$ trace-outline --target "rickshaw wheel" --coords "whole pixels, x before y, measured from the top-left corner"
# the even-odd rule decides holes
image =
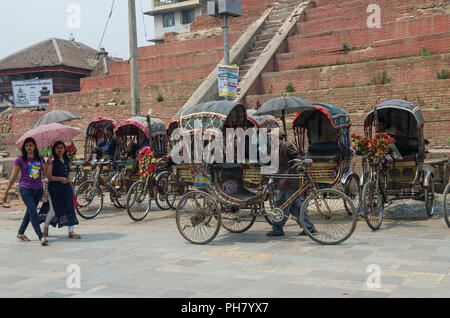
[[[434,215],[434,181],[432,177],[428,176],[429,180],[428,179],[428,184],[425,188],[424,186],[425,207],[428,217],[430,217]]]
[[[357,215],[351,199],[340,191],[328,188],[326,189],[321,189],[308,196],[302,205],[300,216],[300,220],[304,231],[311,239],[318,243],[325,245],[334,245],[342,243],[352,235],[356,227],[357,221]],[[314,225],[316,232],[311,233],[312,229],[306,226],[306,216]],[[351,213],[346,213],[349,207]]]
[[[374,231],[378,230],[381,226],[383,219],[384,206],[380,191],[375,185],[375,181],[369,181],[364,185],[361,198],[361,202],[362,214],[364,217],[368,226]]]
[[[239,209],[236,213],[230,212],[222,212],[222,226],[227,230],[232,233],[242,233],[248,231],[252,227],[256,220],[256,216],[261,208],[259,204],[256,204],[249,209]]]
[[[221,212],[218,205],[213,197],[204,191],[191,191],[182,197],[176,211],[176,221],[179,232],[186,240],[194,244],[206,244],[215,238],[219,232],[222,221],[221,216]]]
[[[447,184],[444,191],[443,202],[443,216],[446,223],[449,228],[450,228],[450,222],[449,218],[450,208],[450,183],[448,184]]]
[[[87,219],[93,219],[99,214],[102,209],[103,205],[103,195],[102,191],[99,186],[95,187],[94,181],[84,181],[78,188],[76,192],[76,211],[82,218]]]
[[[110,199],[111,203],[115,206],[113,207],[119,208],[120,208],[120,207],[116,201],[116,198],[112,195],[114,194],[110,193]]]
[[[279,192],[279,190],[277,190],[274,182],[270,182],[272,183],[269,183],[264,193],[267,193],[268,195],[268,199],[270,210],[271,212],[276,206],[276,200],[278,196]],[[273,224],[274,223],[270,214],[265,214],[264,217],[268,224],[272,226]]]
[[[156,180],[156,184],[154,196],[155,196],[155,201],[158,207],[162,210],[166,210],[170,209],[170,205],[167,201],[168,185],[168,176],[167,172],[162,172],[157,176]]]
[[[186,194],[186,188],[184,184],[169,182],[168,185],[167,202],[171,209],[176,210],[179,202],[181,202],[176,198],[181,195],[182,196]]]
[[[147,215],[150,210],[151,204],[151,196],[150,189],[146,188],[144,181],[137,181],[131,186],[127,196],[126,206],[127,212],[130,218],[135,221],[140,221],[144,219]]]
[[[359,183],[360,181],[358,177],[356,175],[352,174],[347,179],[343,186],[344,191],[343,191],[345,195],[347,195],[352,201],[357,213],[357,215],[360,210],[361,202],[361,188]],[[350,213],[350,211],[347,212]]]

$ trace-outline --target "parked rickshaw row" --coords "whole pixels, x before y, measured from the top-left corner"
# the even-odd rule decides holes
[[[87,219],[96,217],[103,208],[104,192],[108,192],[115,207],[127,209],[128,215],[135,221],[143,220],[150,210],[153,199],[160,210],[175,209],[177,229],[185,239],[195,244],[205,244],[214,239],[222,226],[231,233],[242,233],[251,228],[258,216],[263,216],[269,224],[286,220],[286,208],[299,197],[303,200],[300,218],[305,233],[313,240],[322,244],[339,244],[351,236],[356,226],[358,216],[364,217],[372,231],[381,227],[385,207],[397,200],[411,199],[424,201],[427,216],[434,215],[434,187],[448,184],[448,159],[426,159],[423,117],[419,108],[410,102],[402,100],[391,100],[377,105],[368,113],[364,122],[364,137],[369,141],[383,131],[396,140],[392,147],[396,152],[395,157],[392,150],[380,157],[362,155],[362,171],[359,175],[351,169],[352,156],[361,155],[353,150],[350,118],[342,108],[328,104],[310,104],[300,99],[291,98],[281,103],[280,109],[262,107],[257,110],[247,110],[243,104],[227,101],[213,101],[181,109],[166,127],[160,119],[148,117],[134,117],[119,123],[112,118],[102,117],[93,121],[86,129],[85,160],[103,137],[105,125],[113,125],[117,142],[115,157],[106,161],[75,161],[76,209],[80,216]],[[213,160],[207,163],[175,163],[170,154],[177,142],[189,139],[190,146],[199,132],[209,134],[201,143],[202,153],[214,144],[218,135],[225,136],[228,128],[240,128],[247,129],[252,127],[269,132],[266,144],[258,135],[245,137],[245,151],[237,148],[234,140],[218,139],[226,149],[232,143],[234,163],[225,163],[225,153],[212,152]],[[284,114],[295,113],[292,129],[293,142],[305,158],[290,161],[294,173],[282,174],[268,169],[268,163],[259,158],[261,154],[270,155],[272,143],[278,145],[278,140],[272,140],[271,130],[280,126],[274,116],[281,110],[285,127]],[[277,207],[278,181],[283,180],[296,180],[298,186],[294,194]],[[140,156],[145,148],[150,147],[155,169],[149,173],[139,171]],[[181,147],[178,154],[193,158],[195,151]],[[250,160],[250,155],[257,148],[257,162]],[[444,216],[448,214],[447,195],[444,199]],[[237,160],[239,151],[244,151],[244,159]],[[305,224],[314,223],[314,232]]]

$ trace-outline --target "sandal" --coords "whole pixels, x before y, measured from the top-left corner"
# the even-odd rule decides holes
[[[75,233],[76,232],[69,232],[68,234],[68,238],[71,239],[80,239],[81,237],[80,235]]]
[[[22,235],[18,234],[17,236],[17,240],[18,239],[25,242],[29,242],[32,240],[28,239],[25,235]]]
[[[48,240],[44,237],[43,236],[40,240],[40,244],[43,246],[45,246],[48,242]]]
[[[6,208],[10,208],[11,207],[9,203],[7,202],[2,202],[3,207]]]
[[[48,228],[45,227],[45,225],[42,229],[42,234],[45,236],[43,237],[48,237]]]

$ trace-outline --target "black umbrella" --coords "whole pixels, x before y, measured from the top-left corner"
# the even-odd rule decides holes
[[[300,112],[310,110],[315,110],[314,106],[302,99],[294,96],[290,96],[288,97],[281,97],[272,99],[263,104],[255,113],[255,115],[281,115],[282,118],[284,131],[286,132],[286,126],[285,115],[287,114]]]
[[[62,110],[53,110],[40,117],[34,125],[33,128],[35,128],[41,125],[44,125],[54,123],[59,123],[67,121],[74,119],[79,119],[83,118],[81,116],[70,111]]]

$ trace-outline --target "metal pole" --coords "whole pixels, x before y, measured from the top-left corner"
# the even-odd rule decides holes
[[[131,108],[132,114],[136,115],[140,115],[140,97],[139,80],[138,57],[137,37],[136,22],[136,13],[135,0],[128,0],[129,27],[130,56],[130,67],[131,89]]]
[[[225,65],[230,65],[229,49],[228,32],[228,17],[225,15],[223,15],[223,27],[224,45],[224,61]]]

